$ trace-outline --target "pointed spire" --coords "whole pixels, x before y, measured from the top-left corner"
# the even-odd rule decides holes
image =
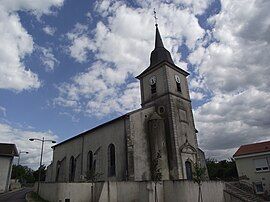
[[[158,28],[158,24],[157,23],[155,24],[156,28],[155,46],[155,47],[153,51],[151,52],[150,63],[150,67],[155,65],[163,61],[166,61],[172,64],[174,64],[173,60],[172,60],[170,52],[164,47],[160,33]]]
[[[158,48],[164,48],[164,46],[159,32],[158,25],[159,24],[155,24],[156,28],[156,32],[155,45],[155,49]]]
[[[151,52],[150,61],[150,66],[146,69],[139,75],[135,78],[141,79],[144,74],[163,62],[165,62],[169,63],[175,67],[176,67],[173,61],[170,53],[164,46],[159,30],[157,21],[156,12],[154,8],[154,15],[156,31],[155,42],[155,47],[153,51]],[[181,70],[186,76],[189,75],[188,73],[181,69]]]

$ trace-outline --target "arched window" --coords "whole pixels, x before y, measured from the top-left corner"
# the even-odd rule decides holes
[[[88,171],[91,171],[93,168],[93,152],[91,151],[89,151],[87,157],[87,167]]]
[[[69,180],[70,182],[74,182],[75,174],[76,165],[74,157],[73,156],[70,158],[69,173]]]
[[[192,180],[193,179],[192,174],[192,165],[190,161],[186,161],[185,163],[186,171],[187,180]]]
[[[58,182],[59,178],[60,169],[61,163],[60,161],[57,161],[56,170],[56,182]]]
[[[177,90],[177,91],[181,93],[182,92],[181,85],[180,83],[176,82]]]
[[[109,177],[114,176],[115,176],[116,172],[115,163],[115,146],[112,144],[111,143],[108,147],[108,175]]]
[[[156,83],[155,83],[151,85],[151,93],[154,94],[157,92],[156,87]]]

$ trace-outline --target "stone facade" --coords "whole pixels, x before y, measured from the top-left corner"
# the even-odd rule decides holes
[[[174,65],[171,59],[170,54],[164,47],[157,27],[156,46],[154,50],[151,54],[151,63],[149,67],[137,77],[140,81],[141,93],[141,102],[142,108],[124,115],[118,118],[81,134],[54,146],[53,161],[48,169],[47,180],[53,182],[84,181],[88,171],[96,178],[91,180],[105,181],[110,180],[148,181],[152,179],[155,171],[153,162],[157,161],[160,171],[162,180],[192,179],[192,169],[196,163],[204,162],[204,156],[199,153],[195,127],[190,99],[187,79],[188,73],[180,68]]]

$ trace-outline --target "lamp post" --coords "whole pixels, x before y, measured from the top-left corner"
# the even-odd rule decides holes
[[[38,182],[37,193],[39,194],[40,181],[41,175],[41,170],[42,162],[43,154],[44,142],[48,142],[55,143],[57,142],[53,140],[47,140],[43,137],[42,139],[36,138],[31,138],[28,140],[33,141],[40,141],[42,142],[41,147],[40,162],[38,176]]]
[[[24,153],[24,154],[28,154],[30,152],[24,151],[19,151],[18,157],[18,161],[17,165],[20,165],[20,155]]]

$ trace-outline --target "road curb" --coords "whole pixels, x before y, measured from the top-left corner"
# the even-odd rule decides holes
[[[24,186],[23,188],[15,189],[7,192],[1,193],[0,192],[0,196],[4,196],[11,193],[25,189]]]

